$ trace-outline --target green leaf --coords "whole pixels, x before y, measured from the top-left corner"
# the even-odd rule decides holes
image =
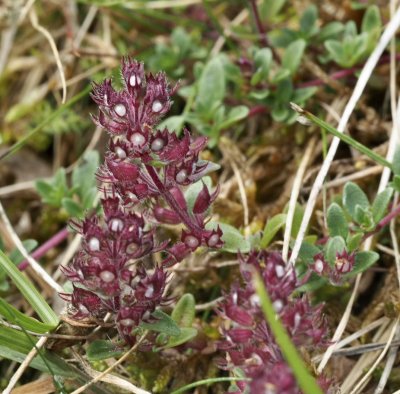
[[[295,90],[292,96],[291,101],[292,101],[300,105],[304,103],[318,91],[318,87],[309,87],[307,88],[303,88],[295,89]]]
[[[400,145],[397,145],[394,155],[392,163],[392,170],[394,174],[400,176]]]
[[[145,329],[158,332],[165,334],[169,336],[176,336],[180,335],[181,331],[177,324],[175,322],[169,315],[165,313],[160,310],[156,310],[152,315],[153,317],[157,319],[154,323],[148,323],[142,322],[139,326]]]
[[[369,34],[375,30],[380,31],[382,24],[379,9],[376,5],[372,5],[370,6],[369,6],[364,15],[361,26],[361,31]]]
[[[267,89],[265,89],[258,91],[254,91],[254,90],[249,93],[248,97],[252,99],[260,101],[268,97],[271,92]]]
[[[82,218],[84,215],[84,211],[83,211],[81,206],[76,201],[71,198],[62,198],[61,203],[62,207],[65,209],[69,216],[78,218]]]
[[[198,330],[194,328],[188,327],[180,327],[180,333],[178,336],[170,337],[168,343],[162,348],[170,348],[178,346],[189,341],[197,336],[198,332]]]
[[[265,226],[260,244],[261,249],[262,248],[267,248],[272,240],[278,232],[281,229],[285,226],[287,215],[283,213],[280,213],[268,220]]]
[[[241,234],[239,230],[232,226],[224,223],[216,222],[210,222],[206,224],[206,229],[210,230],[215,229],[219,226],[223,232],[222,239],[224,241],[224,245],[222,246],[221,250],[232,253],[236,253],[240,252],[245,253],[249,252],[251,247],[250,242]]]
[[[367,196],[359,186],[352,182],[347,182],[344,188],[343,199],[343,205],[349,213],[352,218],[356,221],[357,213],[357,206],[358,206],[365,210],[369,210],[370,206]]]
[[[58,324],[59,320],[56,314],[46,302],[45,300],[28,279],[18,270],[10,259],[0,250],[0,264],[10,277],[16,286],[25,298],[42,320],[45,323],[55,328]]]
[[[331,57],[336,63],[340,64],[342,63],[343,53],[343,47],[341,42],[337,40],[331,39],[324,42],[324,45]]]
[[[284,122],[290,114],[289,109],[287,106],[281,105],[277,105],[279,106],[274,107],[271,112],[271,115],[274,121],[279,122]]]
[[[284,326],[276,313],[263,281],[259,275],[257,275],[254,282],[255,288],[260,300],[262,310],[266,320],[281,351],[284,357],[292,371],[300,388],[304,394],[324,394],[313,376],[309,372],[308,368],[299,353],[296,347],[291,340]]]
[[[266,1],[263,1],[260,6],[260,13],[266,20],[271,21],[275,20],[275,19],[286,2],[286,0],[270,0]]]
[[[306,8],[306,9],[300,19],[300,28],[301,32],[306,34],[305,35],[308,37],[310,37],[318,32],[317,20],[318,16],[318,11],[316,6],[315,5],[311,5]]]
[[[29,331],[42,334],[51,331],[55,327],[52,325],[45,324],[31,317],[26,315],[5,301],[4,299],[0,298],[0,315],[4,317],[9,323],[20,326],[26,330]]]
[[[49,183],[43,180],[37,180],[35,183],[35,187],[37,191],[43,200],[48,205],[50,200],[51,202],[51,194],[53,191],[53,186]]]
[[[348,252],[352,252],[358,248],[362,239],[365,233],[359,232],[348,236],[346,242]]]
[[[320,276],[313,272],[310,277],[305,284],[301,286],[296,289],[296,293],[308,293],[313,292],[324,286],[328,285],[328,280],[325,278]]]
[[[346,248],[345,240],[340,236],[336,236],[334,237],[329,239],[326,246],[325,251],[325,258],[332,266],[335,262],[337,254],[342,253]]]
[[[16,265],[20,264],[23,260],[25,260],[24,256],[22,255],[18,248],[15,248],[15,249],[11,251],[9,255],[9,259]],[[38,246],[38,242],[35,240],[31,239],[28,239],[23,241],[22,242],[23,245],[29,254],[32,251]]]
[[[174,308],[172,312],[171,317],[176,323],[180,328],[185,327],[191,327],[195,316],[195,300],[192,294],[187,293],[182,296]]]
[[[387,211],[388,206],[390,202],[394,191],[393,188],[389,187],[387,188],[377,195],[372,205],[372,213],[373,219],[376,224],[382,219]]]
[[[271,49],[267,48],[262,48],[255,53],[254,60],[254,66],[255,70],[256,70],[251,79],[251,85],[254,86],[258,84],[262,81],[266,81],[269,73],[272,61],[272,53]]]
[[[299,67],[300,63],[302,57],[306,46],[306,43],[302,38],[291,43],[286,49],[284,54],[282,58],[282,67],[290,71],[290,74],[294,74]]]
[[[308,242],[304,241],[301,246],[299,253],[299,257],[303,262],[308,263],[312,263],[314,260],[314,256],[321,252],[321,250],[316,246]]]
[[[73,186],[81,187],[84,185],[95,184],[95,181],[93,181],[95,173],[99,167],[100,161],[99,152],[94,150],[86,152],[83,156],[82,161],[73,171],[72,176],[72,180]]]
[[[0,326],[0,357],[9,359],[21,363],[25,361],[27,354],[33,349],[33,344],[37,342],[37,338],[30,336],[28,337],[25,333],[8,327]],[[73,378],[79,377],[79,371],[73,369],[64,361],[58,356],[43,350],[41,350],[42,357],[45,357],[46,361],[50,366],[54,374],[58,376],[63,376]],[[44,372],[50,372],[43,360],[40,356],[36,356],[29,365],[29,366]]]
[[[400,176],[398,175],[394,175],[393,178],[393,182],[392,180],[391,185],[395,190],[396,192],[400,192]]]
[[[158,126],[159,129],[162,130],[166,128],[170,131],[171,131],[175,132],[178,136],[181,132],[185,121],[185,116],[183,115],[174,115],[176,116],[171,116],[162,121]]]
[[[357,253],[355,257],[355,263],[353,269],[350,273],[345,276],[347,277],[351,277],[356,275],[367,270],[370,267],[379,259],[379,254],[373,251],[362,251],[358,253]]]
[[[202,179],[189,186],[184,193],[185,198],[188,208],[189,211],[192,212],[196,200],[203,187],[203,182],[206,186],[211,194],[212,186],[212,181],[211,177],[205,175]]]
[[[170,393],[173,394],[179,394],[186,393],[190,390],[194,388],[198,387],[202,385],[206,385],[209,386],[214,383],[225,382],[243,381],[247,381],[251,380],[249,378],[241,377],[218,377],[214,378],[210,378],[194,382],[181,387],[174,391]],[[189,392],[194,392],[193,390]]]
[[[223,64],[220,57],[214,57],[206,64],[203,70],[199,81],[197,98],[197,102],[202,111],[205,111],[216,103],[221,103],[225,95],[226,84]]]
[[[241,105],[242,106],[237,106],[232,108],[228,113],[226,117],[226,120],[219,124],[219,129],[225,129],[245,118],[247,117],[249,112],[249,108],[245,106]]]
[[[122,354],[123,350],[119,348],[114,344],[110,341],[106,340],[95,340],[87,347],[86,355],[91,362],[98,361],[118,356]]]
[[[334,21],[329,23],[322,27],[317,37],[316,38],[319,42],[323,42],[336,36],[344,30],[344,25],[340,22]]]
[[[66,173],[64,168],[59,168],[53,177],[50,181],[46,181],[40,180],[36,182],[36,187],[39,194],[41,195],[43,202],[49,205],[57,207],[61,207],[61,199],[72,194],[68,192]]]
[[[280,68],[274,75],[271,81],[273,84],[277,84],[287,78],[291,76],[290,70],[289,70],[285,68]]]
[[[348,234],[348,228],[349,226],[344,213],[343,209],[336,203],[332,203],[328,209],[327,214],[327,221],[329,233],[331,237],[337,236],[341,236],[345,239]]]
[[[292,224],[291,235],[294,238],[296,238],[300,229],[301,224],[304,214],[304,208],[301,204],[296,203]],[[285,213],[287,212],[285,207]]]

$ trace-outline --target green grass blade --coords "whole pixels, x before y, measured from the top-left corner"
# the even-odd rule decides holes
[[[333,135],[368,157],[373,160],[377,163],[392,170],[392,164],[384,158],[373,151],[364,145],[354,139],[350,136],[346,134],[339,132],[338,130],[322,120],[311,113],[292,103],[292,108],[301,115],[316,125],[317,125],[327,132]]]
[[[202,380],[189,384],[178,389],[172,392],[171,394],[178,394],[183,393],[188,390],[202,385],[206,385],[208,384],[221,382],[244,381],[251,380],[249,379],[236,377],[238,378],[232,377],[222,377],[218,378],[211,378]]]
[[[260,300],[263,313],[274,335],[276,341],[279,346],[282,353],[289,366],[290,366],[299,386],[304,394],[323,394],[323,392],[313,376],[309,372],[304,362],[290,338],[280,320],[278,319],[272,303],[266,290],[263,282],[259,275],[256,275],[255,280],[255,288]]]
[[[32,349],[32,343],[37,343],[37,338],[26,334],[22,332],[8,327],[0,326],[0,356],[20,363],[24,361],[27,355]],[[69,367],[69,365],[58,356],[42,349],[41,354],[46,359],[46,363],[38,356],[35,357],[30,364],[30,366],[44,372],[49,372],[47,364],[51,367],[52,372],[56,375],[72,378],[79,376],[79,372],[76,371]]]
[[[39,321],[31,317],[26,315],[18,310],[1,298],[0,299],[0,315],[4,317],[7,321],[11,323],[19,326],[23,328],[28,331],[37,333],[42,334],[50,331],[55,327],[52,325],[46,324]]]
[[[50,122],[62,114],[66,109],[70,107],[82,98],[86,96],[91,90],[91,86],[88,86],[83,90],[57,109],[51,115],[45,119],[38,125],[32,130],[13,145],[2,154],[0,156],[0,161],[11,155],[17,151],[35,134],[40,131],[45,126]]]
[[[43,322],[55,328],[58,324],[59,320],[57,316],[42,296],[28,279],[24,276],[7,256],[0,249],[0,265],[10,277],[16,286],[35,311]]]

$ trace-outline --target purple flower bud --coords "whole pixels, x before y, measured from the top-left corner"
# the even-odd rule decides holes
[[[180,242],[176,243],[171,247],[167,250],[170,255],[172,255],[175,260],[175,262],[179,262],[183,260],[190,252],[190,248],[184,243],[183,242]]]
[[[129,93],[135,96],[141,88],[145,81],[144,68],[144,64],[128,58],[124,58],[122,64],[122,75],[127,89]]]
[[[311,269],[319,275],[321,275],[329,271],[330,269],[329,264],[326,262],[322,253],[318,253],[318,254],[314,256],[314,261],[310,268]]]
[[[223,233],[219,225],[216,230],[211,230],[213,231],[209,232],[205,238],[205,241],[208,247],[213,248],[221,248],[224,244],[222,237]]]
[[[182,234],[181,239],[188,248],[193,251],[199,247],[201,242],[194,234],[186,232],[187,231],[182,231]]]
[[[174,198],[175,200],[178,204],[179,208],[186,211],[187,209],[187,205],[185,197],[181,189],[177,187],[173,187],[169,191]]]
[[[153,211],[154,215],[155,218],[160,222],[168,224],[179,224],[181,221],[179,217],[174,211],[158,206],[156,206]]]
[[[254,322],[253,318],[250,313],[249,313],[245,310],[242,308],[232,304],[228,304],[225,309],[225,313],[228,318],[237,323],[243,326],[252,326]]]
[[[198,214],[204,213],[209,207],[211,202],[211,196],[206,185],[203,182],[203,187],[195,201],[195,203],[193,209],[193,213]]]
[[[227,331],[226,334],[227,338],[234,343],[244,343],[248,341],[252,338],[254,334],[253,330],[249,329],[238,328],[234,328]]]
[[[107,167],[112,174],[116,180],[126,182],[131,182],[135,180],[139,175],[139,171],[136,165],[125,162],[116,162],[108,159],[107,163]]]

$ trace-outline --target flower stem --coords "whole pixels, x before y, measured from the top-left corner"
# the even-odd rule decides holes
[[[272,52],[274,58],[280,65],[280,58],[274,47],[270,45],[265,28],[264,27],[261,20],[256,2],[256,0],[249,0],[249,4],[254,17],[254,20],[258,31],[260,36],[260,44],[264,47],[269,47]]]
[[[44,256],[49,250],[55,247],[65,240],[68,236],[69,233],[66,227],[57,233],[53,236],[47,241],[39,247],[33,252],[31,254],[32,257],[37,260]],[[24,270],[29,266],[29,264],[27,260],[23,260],[18,266],[19,270],[23,271]]]

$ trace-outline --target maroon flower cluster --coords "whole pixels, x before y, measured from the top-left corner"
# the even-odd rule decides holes
[[[122,338],[132,344],[136,340],[131,331],[143,321],[149,322],[156,307],[169,302],[164,293],[168,276],[167,269],[201,246],[216,248],[222,247],[222,231],[218,228],[210,231],[205,228],[207,211],[219,191],[211,193],[204,184],[191,210],[184,194],[184,189],[215,168],[211,163],[201,160],[199,154],[208,141],[203,137],[193,139],[186,129],[181,139],[166,129],[157,131],[156,124],[171,107],[170,90],[164,73],[145,75],[142,63],[125,58],[122,63],[122,75],[125,88],[121,91],[115,91],[110,80],[94,86],[92,97],[99,106],[99,115],[93,117],[95,123],[108,131],[111,137],[104,163],[98,171],[104,216],[104,221],[93,215],[89,216],[81,223],[73,222],[74,226],[83,237],[82,248],[68,266],[64,268],[64,273],[74,286],[73,294],[63,296],[71,303],[73,316],[78,319],[87,317],[102,318],[107,313],[111,313]],[[167,240],[158,244],[156,240],[156,228],[158,223],[177,224],[183,225],[180,239],[175,242]],[[161,251],[162,261],[157,265],[150,256]]]
[[[338,285],[342,284],[346,274],[352,272],[355,262],[355,256],[354,252],[349,254],[345,249],[342,253],[337,253],[334,263],[332,265],[327,262],[322,252],[315,255],[313,263],[309,266],[309,270],[316,273],[318,275],[326,278],[334,285]]]
[[[218,347],[226,352],[226,357],[219,362],[221,368],[229,370],[240,368],[247,378],[251,378],[250,382],[241,381],[236,384],[240,392],[261,393],[300,394],[295,378],[284,360],[280,350],[275,341],[261,309],[258,296],[254,290],[252,276],[255,271],[262,277],[276,311],[296,347],[308,350],[325,347],[327,343],[327,328],[322,312],[322,306],[313,307],[306,296],[295,298],[290,296],[299,285],[293,266],[286,266],[280,254],[276,252],[259,251],[250,253],[246,258],[240,256],[240,267],[244,285],[234,284],[230,293],[226,295],[218,310],[219,315],[223,318],[223,325],[221,329],[224,340],[220,342]],[[319,382],[322,388],[328,393],[329,383],[321,376]]]

